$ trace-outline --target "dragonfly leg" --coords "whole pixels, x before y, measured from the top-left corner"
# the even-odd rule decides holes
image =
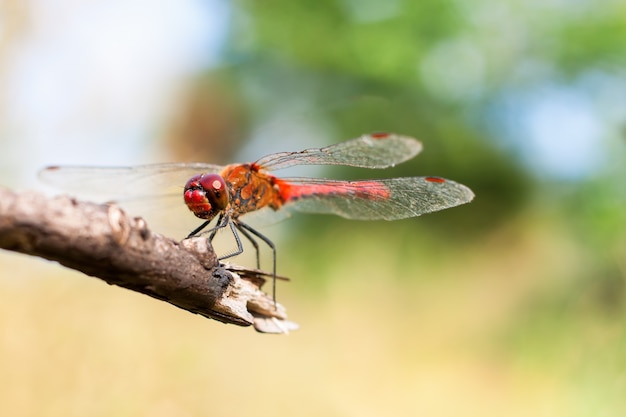
[[[212,221],[208,220],[204,222],[203,222],[200,226],[193,230],[186,238],[188,239],[197,235],[210,224],[210,222]]]
[[[189,236],[200,235],[204,235],[209,234],[208,241],[212,242],[218,231],[228,226],[229,226],[237,244],[237,249],[233,252],[220,257],[217,260],[221,260],[236,256],[243,252],[243,246],[235,224],[228,215],[221,213],[218,218],[216,226],[206,231],[199,233],[210,221],[204,223],[193,231]],[[245,230],[240,230],[252,243],[257,251],[258,252],[258,246],[257,242],[253,241],[250,235]],[[258,253],[257,254],[257,263],[258,261]]]
[[[209,242],[212,242],[217,232],[218,231],[226,226],[229,222],[229,218],[227,218],[222,212],[219,216],[215,227],[205,232],[206,233],[210,233],[209,238],[208,237]]]
[[[218,258],[220,261],[224,259],[230,258],[238,255],[243,252],[243,246],[236,227],[235,223],[229,219],[227,219],[227,223],[230,228],[233,235],[236,241],[237,249],[234,251]],[[211,234],[210,239],[212,239],[218,229],[216,228]]]
[[[241,233],[252,244],[256,252],[257,269],[260,269],[260,252],[259,245],[254,237],[259,238],[271,248],[273,257],[273,267],[272,271],[273,283],[273,296],[274,304],[276,304],[276,249],[274,243],[268,238],[248,225],[237,220],[232,220],[229,216],[222,213],[218,218],[216,226],[209,230],[200,233],[211,221],[206,221],[199,227],[194,230],[187,238],[199,235],[209,234],[208,240],[211,242],[219,230],[229,226],[237,244],[237,249],[234,251],[218,258],[219,261],[233,257],[242,253],[244,249],[239,233]]]
[[[202,236],[203,235],[210,234],[208,239],[211,243],[213,239],[218,231],[228,225],[229,219],[224,214],[220,214],[220,215],[217,221],[216,226],[208,230],[202,231],[210,224],[211,220],[207,220],[198,227],[191,232],[186,238],[188,239],[192,237]]]
[[[200,226],[192,231],[187,237],[187,239],[192,237],[205,235],[209,233],[208,241],[212,242],[214,238],[218,231],[224,228],[229,225],[237,243],[238,248],[234,253],[218,258],[219,260],[231,257],[239,254],[243,252],[243,247],[237,232],[232,222],[228,216],[222,213],[219,217],[215,226],[208,230],[202,231],[210,222],[210,220],[205,222]]]
[[[276,249],[274,243],[268,238],[248,225],[237,220],[234,223],[239,230],[246,236],[246,233],[243,231],[249,232],[260,239],[264,242],[271,248],[273,257],[273,299],[276,308]],[[250,235],[247,235],[248,239],[252,240]],[[258,245],[256,245],[257,251],[257,257],[258,255]]]
[[[250,234],[246,229],[238,227],[237,227],[239,231],[242,235],[248,239],[248,240],[253,246],[256,252],[256,261],[257,269],[260,269],[260,254],[259,245],[257,241]],[[237,226],[237,224],[234,225]]]

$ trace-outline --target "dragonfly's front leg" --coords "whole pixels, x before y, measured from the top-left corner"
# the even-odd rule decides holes
[[[195,229],[190,233],[188,235],[186,238],[187,239],[194,237],[197,235],[210,224],[211,220],[206,220],[208,221],[203,222],[200,226]]]
[[[233,252],[225,255],[218,258],[219,261],[241,254],[243,251],[243,246],[234,222],[230,218],[229,216],[222,213],[218,218],[216,226],[204,232],[200,233],[211,221],[206,221],[199,227],[189,234],[187,238],[209,234],[208,241],[212,242],[218,231],[228,226],[229,226],[237,244],[237,249]],[[245,236],[253,243],[258,252],[258,244],[252,240],[250,236],[246,232],[242,231]],[[257,257],[258,260],[258,253]]]
[[[210,224],[211,220],[207,220],[198,227],[191,232],[186,238],[187,239],[194,237],[210,234],[208,240],[212,242],[217,232],[227,226],[231,222],[229,217],[222,213],[218,218],[216,226],[208,230],[202,231]]]

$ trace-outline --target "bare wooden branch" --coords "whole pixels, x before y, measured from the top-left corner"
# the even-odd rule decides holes
[[[267,273],[220,264],[206,238],[193,238],[179,242],[150,231],[144,219],[130,217],[115,204],[98,204],[79,201],[66,196],[46,197],[38,193],[27,192],[20,194],[0,188],[0,248],[37,256],[56,261],[63,265],[112,284],[133,290],[167,302],[184,309],[222,322],[245,326],[253,325],[259,332],[286,333],[298,326],[288,321],[285,308],[260,290]]]

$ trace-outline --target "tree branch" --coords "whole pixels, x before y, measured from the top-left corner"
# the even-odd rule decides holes
[[[63,265],[112,284],[133,290],[167,302],[181,308],[222,322],[245,326],[253,325],[258,332],[285,333],[296,328],[297,324],[287,321],[286,309],[260,290],[268,274],[259,271],[220,264],[212,248],[206,238],[193,238],[179,242],[150,231],[143,218],[131,218],[115,204],[100,204],[78,201],[67,196],[47,197],[31,192],[20,194],[0,188],[0,248],[37,256],[58,262]]]

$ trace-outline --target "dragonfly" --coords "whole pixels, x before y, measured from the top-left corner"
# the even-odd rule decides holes
[[[474,194],[468,187],[451,180],[435,176],[427,176],[349,181],[317,178],[285,178],[275,176],[270,172],[300,165],[336,165],[376,169],[389,168],[413,158],[422,150],[421,142],[411,137],[390,133],[372,133],[326,147],[270,154],[251,163],[240,163],[223,166],[201,163],[170,163],[122,167],[50,166],[41,171],[40,176],[44,181],[62,188],[102,188],[113,182],[116,187],[128,187],[135,193],[146,187],[133,187],[136,179],[147,179],[151,186],[146,192],[153,195],[163,191],[159,183],[176,181],[179,186],[186,179],[181,195],[187,207],[197,218],[205,220],[186,237],[207,236],[211,242],[218,231],[228,228],[234,237],[237,249],[219,257],[219,261],[239,255],[245,250],[240,235],[247,239],[255,249],[257,268],[260,269],[259,238],[272,250],[274,284],[273,295],[276,300],[276,247],[270,239],[239,219],[246,214],[267,208],[277,211],[287,207],[297,211],[337,215],[348,219],[365,220],[396,220],[414,217],[468,203],[474,198]],[[215,226],[207,229],[215,218]]]

